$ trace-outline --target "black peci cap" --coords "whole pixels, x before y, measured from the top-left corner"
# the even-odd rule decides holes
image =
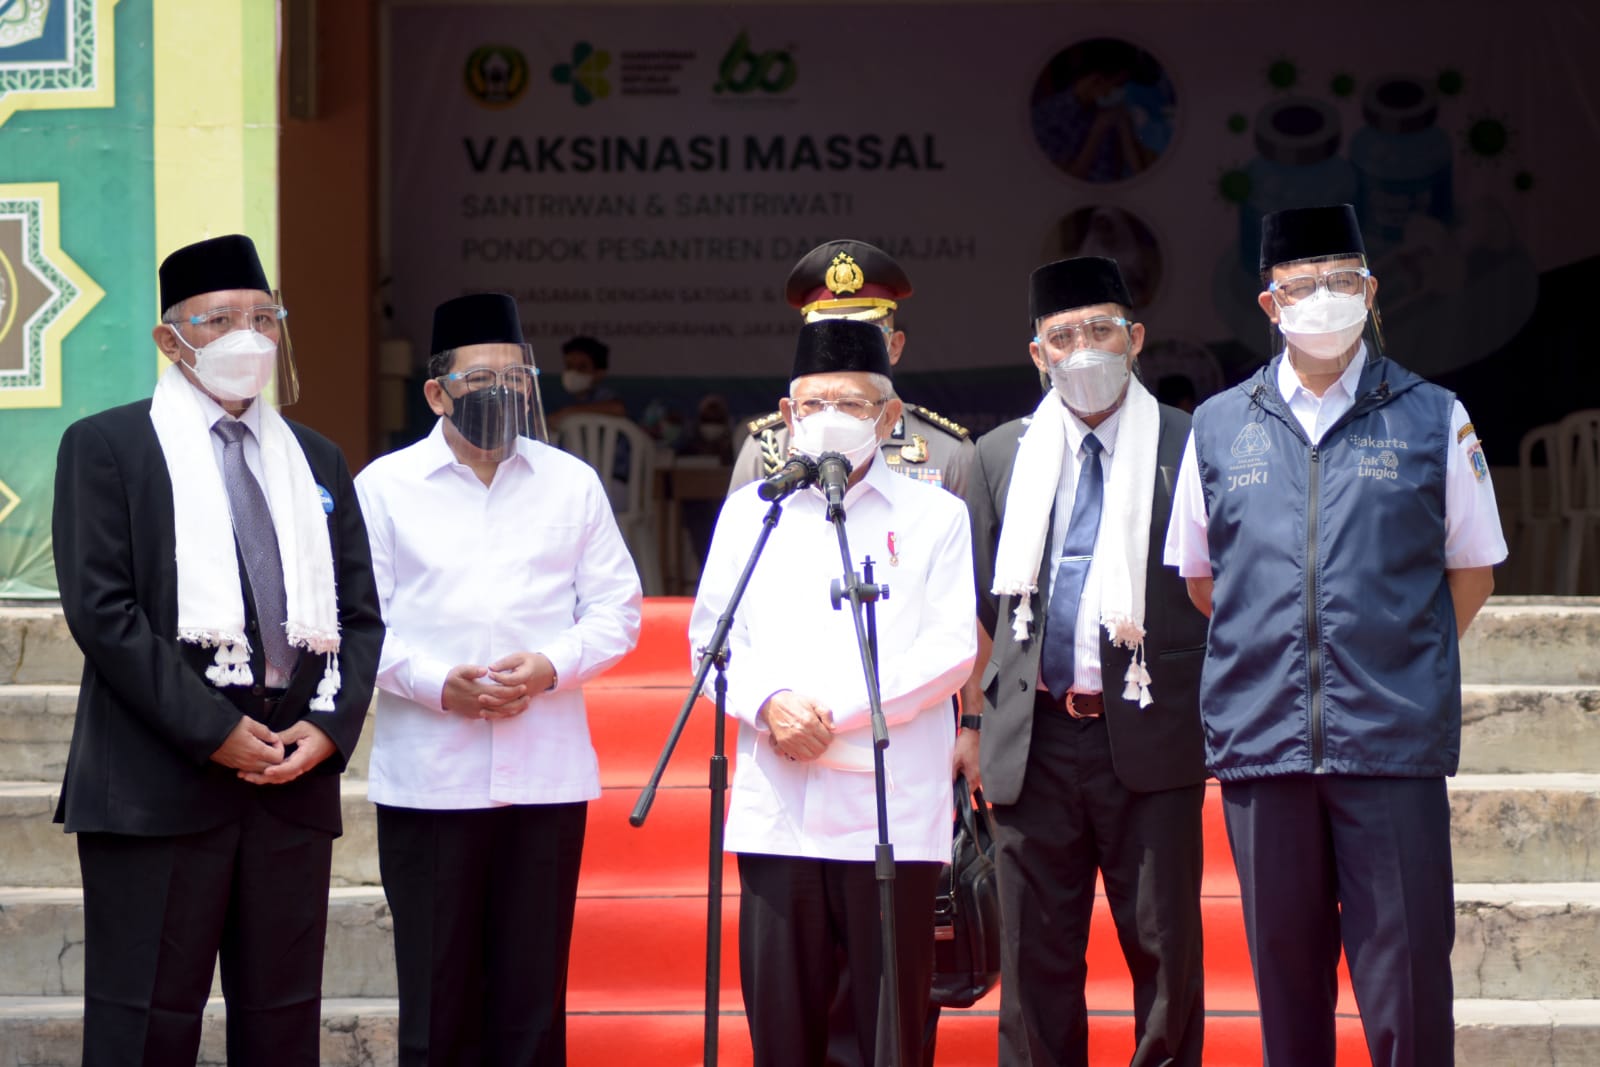
[[[1037,268],[1030,276],[1029,308],[1031,325],[1043,317],[1078,308],[1111,302],[1131,309],[1132,301],[1117,262],[1109,258],[1091,256],[1062,260]]]
[[[1260,270],[1264,272],[1279,264],[1324,256],[1365,256],[1364,244],[1354,209],[1348,204],[1282,210],[1263,216],[1260,258]]]
[[[898,301],[912,295],[912,285],[904,270],[894,259],[877,247],[862,241],[843,239],[827,242],[812,249],[791,270],[785,285],[785,295],[788,303],[808,316],[815,312],[826,313],[841,308],[894,310]]]
[[[892,370],[884,336],[880,328],[875,324],[847,319],[821,319],[803,326],[798,337],[792,379],[818,374],[855,372],[880,374],[892,378]]]
[[[509,295],[498,293],[478,293],[455,298],[439,305],[434,312],[430,350],[433,355],[471,345],[498,343],[523,344],[524,340],[516,303]]]
[[[235,234],[205,240],[182,247],[166,257],[158,269],[162,314],[186,299],[205,293],[233,290],[272,291],[252,240],[247,236]]]

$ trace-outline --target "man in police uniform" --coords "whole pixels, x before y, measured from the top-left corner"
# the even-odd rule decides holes
[[[894,327],[898,301],[912,295],[912,284],[902,267],[885,252],[865,242],[841,238],[815,247],[795,265],[787,280],[785,294],[790,305],[799,309],[806,323],[831,318],[844,318],[871,323],[883,330],[892,367],[901,360],[906,342],[905,332]],[[889,470],[962,494],[975,449],[966,428],[926,408],[905,401],[903,414],[879,449]],[[789,433],[780,412],[773,412],[747,423],[748,435],[736,459],[730,481],[730,494],[745,484],[775,474],[789,457]]]

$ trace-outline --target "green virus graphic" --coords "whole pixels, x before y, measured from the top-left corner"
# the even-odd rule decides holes
[[[1226,122],[1227,129],[1232,133],[1237,134],[1241,134],[1247,131],[1249,127],[1249,122],[1247,117],[1241,113],[1235,112],[1229,116]]]
[[[1223,200],[1233,204],[1242,204],[1248,200],[1251,190],[1251,180],[1247,171],[1242,168],[1234,168],[1223,173],[1218,180],[1217,189]]]
[[[1441,72],[1438,76],[1436,86],[1441,95],[1450,96],[1456,96],[1462,92],[1465,82],[1464,76],[1460,70],[1448,69]]]
[[[1329,87],[1331,93],[1336,97],[1345,98],[1352,96],[1356,87],[1356,80],[1350,73],[1338,73],[1331,79]]]
[[[1291,88],[1299,81],[1299,71],[1297,67],[1290,59],[1279,59],[1270,64],[1266,73],[1268,82],[1271,87],[1278,90],[1287,90]]]
[[[579,42],[573,46],[571,62],[557,65],[552,69],[552,78],[555,83],[571,86],[574,101],[582,107],[610,94],[610,83],[604,73],[609,66],[611,58],[609,52],[595,49],[587,42]]]
[[[1508,154],[1513,138],[1513,134],[1503,117],[1484,116],[1470,121],[1462,136],[1468,153],[1479,160],[1497,162]]]

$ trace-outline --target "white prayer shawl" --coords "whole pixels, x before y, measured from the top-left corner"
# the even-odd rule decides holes
[[[150,414],[166,463],[172,487],[178,583],[178,640],[217,650],[206,675],[215,687],[254,685],[245,626],[245,609],[228,497],[212,444],[210,426],[195,389],[173,364],[158,379]],[[283,568],[289,644],[325,656],[325,671],[309,710],[330,712],[341,682],[337,656],[340,646],[337,600],[330,541],[320,491],[297,439],[276,409],[260,400],[260,459]]]
[[[1159,405],[1136,378],[1130,377],[1116,438],[1116,455],[1110,469],[1095,553],[1098,557],[1100,620],[1113,644],[1135,650],[1125,678],[1124,697],[1146,707],[1153,701],[1144,655],[1146,574],[1153,489],[1159,437]],[[1027,639],[1032,618],[1030,599],[1039,587],[1038,577],[1066,447],[1066,420],[1072,416],[1053,389],[1039,403],[1019,444],[1012,471],[997,554],[992,593],[1015,598],[1013,633],[1018,642]]]

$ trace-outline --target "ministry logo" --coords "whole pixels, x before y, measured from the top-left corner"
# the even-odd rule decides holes
[[[557,84],[570,86],[573,99],[579,106],[587,106],[596,100],[610,96],[611,84],[606,72],[611,64],[611,54],[605,50],[595,50],[589,42],[578,42],[573,46],[571,62],[556,65],[551,72],[552,80]]]

